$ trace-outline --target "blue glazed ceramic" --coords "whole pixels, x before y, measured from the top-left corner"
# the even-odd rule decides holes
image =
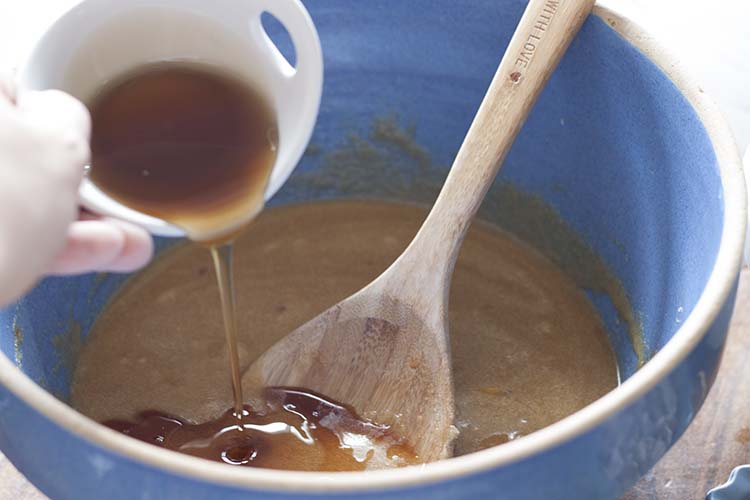
[[[126,278],[115,276],[45,280],[26,297],[0,314],[0,448],[32,482],[52,498],[77,500],[122,499],[356,499],[615,499],[647,471],[684,432],[703,402],[716,374],[733,305],[746,217],[744,184],[739,160],[723,122],[697,86],[641,30],[617,14],[598,8],[584,25],[525,125],[503,168],[496,189],[506,184],[543,199],[600,255],[621,282],[641,322],[650,362],[635,373],[623,342],[614,341],[625,380],[621,387],[559,423],[505,445],[422,467],[364,473],[329,474],[237,469],[154,448],[105,429],[70,409],[65,403],[72,368],[58,345],[76,341],[85,336],[97,314]],[[325,55],[326,81],[320,117],[311,149],[287,186],[272,201],[276,204],[363,194],[338,190],[304,190],[304,179],[322,167],[324,154],[342,147],[353,132],[366,137],[374,118],[393,115],[404,125],[413,124],[417,142],[425,146],[435,165],[450,165],[525,5],[522,0],[367,0],[311,0],[306,4],[319,30]],[[617,318],[605,301],[596,300],[605,321],[617,331]],[[419,171],[404,168],[391,182],[419,178]],[[67,333],[56,347],[52,339],[63,331]]]
[[[743,465],[733,469],[726,483],[711,490],[707,495],[706,500],[746,500],[750,498],[750,465]]]

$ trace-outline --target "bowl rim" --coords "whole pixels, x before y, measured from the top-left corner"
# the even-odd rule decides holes
[[[705,127],[714,149],[723,185],[724,221],[720,245],[714,266],[704,289],[693,310],[669,342],[643,367],[617,388],[575,413],[549,426],[502,446],[420,466],[391,470],[334,473],[283,471],[247,468],[238,469],[162,449],[134,440],[98,424],[57,399],[32,381],[0,352],[0,381],[13,395],[62,428],[98,447],[141,464],[172,474],[219,486],[283,492],[356,492],[425,486],[476,474],[519,461],[567,442],[587,432],[630,404],[653,388],[692,351],[704,336],[729,296],[739,272],[747,222],[746,191],[741,161],[732,134],[717,107],[685,70],[683,65],[638,24],[612,9],[597,4],[593,12],[661,69],[687,99]]]

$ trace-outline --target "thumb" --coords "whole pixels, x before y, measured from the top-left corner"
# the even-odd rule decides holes
[[[60,90],[22,92],[17,97],[16,113],[19,119],[37,139],[40,146],[35,153],[40,165],[47,169],[47,175],[51,174],[50,182],[55,178],[62,180],[68,187],[77,188],[83,176],[84,167],[90,160],[89,140],[91,121],[88,109],[79,101]]]
[[[85,105],[70,95],[58,90],[47,90],[45,91],[25,91],[16,96],[16,103],[19,114],[29,123],[43,130],[47,130],[56,134],[72,134],[87,141],[90,137],[91,125],[90,115]]]

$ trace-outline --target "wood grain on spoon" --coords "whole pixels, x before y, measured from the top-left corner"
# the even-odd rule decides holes
[[[276,344],[253,364],[245,375],[244,382],[248,387],[295,386],[308,388],[353,406],[361,416],[391,426],[411,444],[423,462],[433,461],[450,455],[454,415],[447,319],[449,286],[457,254],[470,223],[536,99],[569,44],[593,6],[594,0],[531,0],[524,14],[458,154],[436,203],[415,238],[401,256],[379,277],[366,287],[297,329]]]

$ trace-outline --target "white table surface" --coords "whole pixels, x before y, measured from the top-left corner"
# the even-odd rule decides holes
[[[698,79],[703,87],[718,103],[733,129],[739,148],[744,151],[750,144],[750,98],[746,97],[750,90],[750,29],[747,24],[750,17],[750,0],[598,0],[603,4],[624,13],[641,24],[652,33],[657,34],[663,45],[679,56]],[[43,30],[78,0],[0,0],[0,71],[14,67]],[[6,459],[0,454],[0,500],[44,500],[43,496],[17,473]]]

